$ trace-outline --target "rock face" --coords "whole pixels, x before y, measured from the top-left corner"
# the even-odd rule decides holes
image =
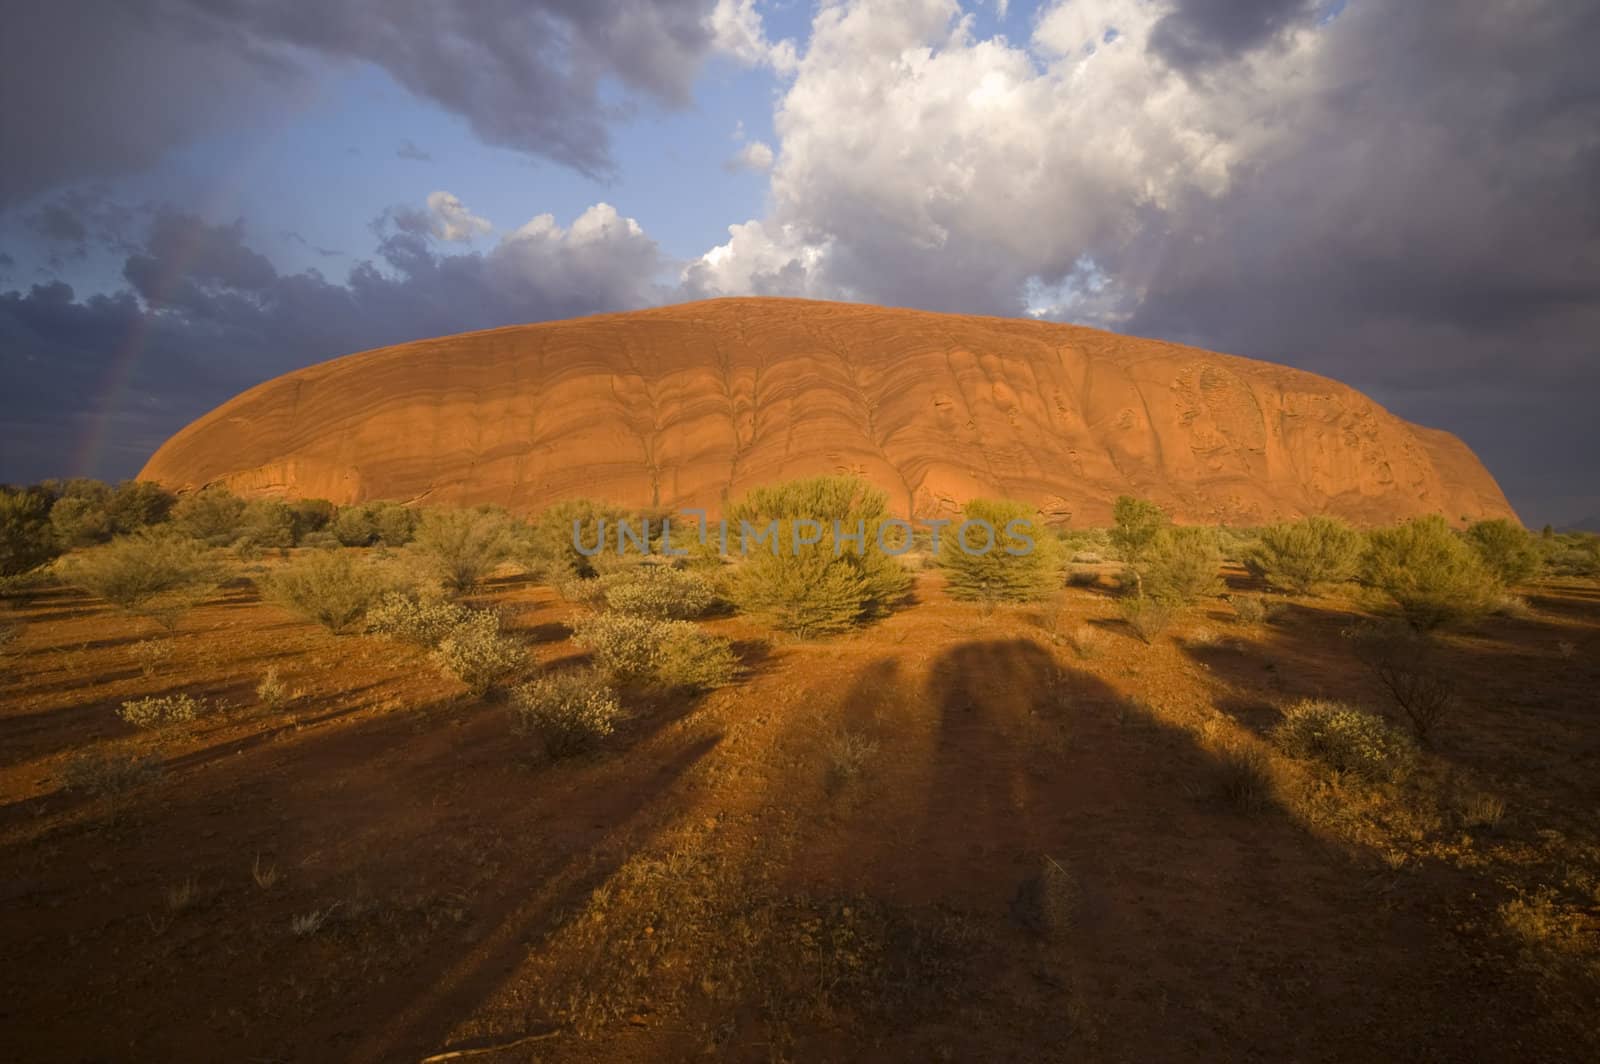
[[[887,490],[894,510],[923,518],[948,514],[972,496],[1007,496],[1035,502],[1048,516],[1078,526],[1109,523],[1112,500],[1125,493],[1151,498],[1183,522],[1249,524],[1309,514],[1332,514],[1366,525],[1430,512],[1458,517],[1515,516],[1492,476],[1454,435],[1406,423],[1343,384],[1286,367],[1074,326],[791,299],[726,299],[575,320],[497,329],[363,352],[285,375],[247,391],[186,427],[159,449],[140,475],[181,490],[222,482],[241,494],[449,504],[498,503],[526,513],[568,496],[712,510],[755,485],[824,472],[856,472]]]

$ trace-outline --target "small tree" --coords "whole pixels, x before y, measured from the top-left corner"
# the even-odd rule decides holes
[[[941,539],[940,566],[948,573],[950,593],[954,598],[1017,601],[1041,599],[1060,586],[1064,554],[1059,540],[1037,522],[1035,508],[1019,501],[972,499],[962,508],[965,522],[972,523],[964,543],[960,524],[947,527]]]
[[[1309,594],[1326,585],[1346,582],[1354,578],[1360,565],[1362,545],[1361,534],[1343,522],[1330,517],[1314,516],[1298,522],[1277,524],[1262,530],[1256,544],[1244,554],[1244,564],[1251,573],[1277,587],[1299,594]]]
[[[458,591],[469,590],[510,554],[512,546],[509,520],[503,512],[491,510],[433,510],[424,515],[413,545],[445,587]]]
[[[297,542],[294,513],[288,505],[280,500],[263,498],[250,501],[245,507],[241,516],[238,529],[239,537],[258,547],[283,548],[292,546]]]
[[[114,533],[121,535],[130,534],[167,521],[177,501],[177,497],[156,483],[147,481],[127,480],[119,484],[108,503],[108,512]]]
[[[113,490],[102,482],[84,478],[68,480],[60,486],[59,495],[50,511],[50,523],[58,544],[65,549],[88,546],[109,540],[116,530],[110,512]]]
[[[172,521],[181,531],[202,542],[215,546],[229,545],[238,537],[246,505],[244,500],[236,496],[224,486],[215,485],[181,498],[173,509]]]
[[[778,628],[805,636],[841,631],[887,612],[909,585],[909,577],[896,558],[882,548],[901,545],[884,526],[889,519],[886,493],[854,477],[823,476],[757,488],[730,509],[727,519],[730,552],[743,557],[731,583],[734,600],[744,611],[766,618]]]
[[[1471,548],[1439,516],[1428,516],[1370,533],[1363,568],[1364,582],[1387,595],[1406,622],[1419,632],[1478,618],[1494,607],[1502,589]]]
[[[1414,736],[1425,745],[1443,721],[1454,712],[1458,704],[1457,689],[1452,671],[1437,661],[1437,646],[1429,635],[1415,631],[1403,624],[1390,623],[1366,625],[1349,630],[1345,634],[1351,641],[1357,656],[1389,694],[1410,724]]]
[[[127,612],[149,617],[171,631],[183,613],[213,593],[221,577],[204,544],[173,533],[148,532],[122,538],[71,559],[66,569],[67,579]]]
[[[1142,592],[1140,567],[1147,554],[1154,546],[1157,536],[1167,523],[1167,516],[1155,503],[1124,495],[1117,498],[1113,510],[1114,526],[1108,535],[1110,543],[1133,574],[1136,582],[1136,588]]]
[[[330,501],[323,499],[302,499],[289,504],[293,522],[295,543],[299,543],[309,534],[325,531],[333,519],[337,509]]]
[[[597,576],[599,571],[595,564],[600,555],[593,550],[609,551],[617,541],[616,524],[622,520],[630,520],[636,530],[641,529],[641,520],[626,509],[609,503],[580,498],[558,502],[541,513],[535,523],[526,531],[518,548],[519,559],[524,566],[552,583],[572,578],[587,579]],[[674,529],[674,540],[683,538],[680,530]]]
[[[1219,573],[1221,562],[1220,552],[1210,529],[1197,527],[1166,527],[1159,531],[1134,570],[1139,576],[1139,586],[1142,592],[1158,602],[1172,606],[1189,605],[1205,596],[1219,593],[1222,586]]]
[[[0,577],[6,578],[19,576],[53,560],[61,553],[50,520],[54,497],[40,488],[0,488]]]
[[[393,586],[393,581],[380,569],[340,550],[325,550],[306,554],[258,581],[263,597],[337,633],[348,631],[364,619],[367,613]]]
[[[1466,539],[1486,569],[1505,587],[1515,587],[1527,583],[1537,575],[1542,565],[1542,554],[1533,536],[1523,527],[1507,519],[1493,519],[1476,522],[1466,531]]]

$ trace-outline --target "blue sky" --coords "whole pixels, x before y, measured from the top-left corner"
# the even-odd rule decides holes
[[[1443,0],[1037,0],[607,0],[584,6],[528,0],[517,23],[489,22],[488,6],[446,1],[424,6],[175,0],[141,17],[118,0],[18,8],[0,45],[0,95],[29,101],[0,115],[0,354],[17,386],[4,402],[4,479],[82,472],[121,477],[182,423],[251,383],[349,350],[441,332],[721,295],[782,294],[1076,321],[1300,366],[1352,384],[1408,419],[1453,430],[1478,451],[1527,519],[1565,521],[1600,512],[1600,493],[1584,456],[1600,452],[1591,412],[1597,378],[1600,110],[1591,67],[1600,14],[1552,0],[1488,0],[1467,10]]]

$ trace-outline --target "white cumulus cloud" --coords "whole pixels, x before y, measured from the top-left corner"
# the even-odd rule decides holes
[[[476,236],[485,235],[493,231],[493,226],[488,220],[471,213],[457,196],[447,191],[439,190],[428,194],[426,201],[434,235],[442,240],[454,242],[469,242]]]

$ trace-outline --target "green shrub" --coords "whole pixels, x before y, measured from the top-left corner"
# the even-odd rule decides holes
[[[1304,700],[1290,707],[1274,732],[1274,738],[1285,752],[1294,757],[1319,761],[1335,771],[1375,781],[1387,781],[1403,776],[1412,762],[1415,753],[1409,741],[1382,718],[1338,702],[1323,700]]]
[[[205,599],[216,589],[221,574],[202,543],[171,533],[147,532],[121,538],[70,559],[64,570],[65,578],[127,612],[149,617],[170,630],[175,627],[181,614]]]
[[[1118,599],[1118,608],[1124,620],[1143,643],[1152,644],[1155,638],[1170,625],[1173,618],[1173,610],[1167,603],[1145,596],[1134,595]]]
[[[1063,552],[1059,540],[1037,522],[1035,508],[1019,501],[972,499],[962,508],[965,522],[983,522],[968,529],[965,545],[962,541],[960,523],[945,528],[938,562],[948,575],[948,592],[954,598],[1013,601],[1032,601],[1043,597],[1060,587]]]
[[[338,634],[355,627],[394,585],[393,577],[377,567],[344,551],[328,550],[303,554],[276,572],[267,575],[258,581],[263,597]]]
[[[1494,519],[1476,522],[1466,531],[1466,539],[1487,571],[1504,587],[1515,587],[1528,583],[1540,572],[1543,559],[1537,542],[1531,534],[1521,526],[1507,519]]]
[[[332,521],[336,512],[334,504],[324,499],[303,499],[288,503],[293,520],[295,543],[300,543],[306,535],[326,530]]]
[[[246,503],[224,486],[216,485],[180,498],[172,512],[172,521],[178,529],[195,539],[213,546],[231,545],[240,534]]]
[[[1116,499],[1113,510],[1114,526],[1109,532],[1108,541],[1123,562],[1137,571],[1147,552],[1154,546],[1157,536],[1167,524],[1166,514],[1154,503],[1125,495]]]
[[[88,546],[109,540],[116,531],[110,512],[113,490],[103,482],[81,478],[67,481],[57,488],[59,494],[50,510],[50,524],[58,545],[68,549]]]
[[[1354,578],[1359,568],[1363,543],[1361,534],[1343,522],[1331,517],[1315,516],[1298,522],[1277,524],[1262,530],[1256,545],[1245,553],[1244,564],[1250,572],[1273,586],[1299,594],[1309,594],[1324,586],[1346,582]]]
[[[513,727],[521,734],[532,734],[539,739],[548,758],[562,758],[587,751],[612,732],[625,715],[615,694],[596,670],[567,670],[543,676],[512,690]]]
[[[617,540],[616,525],[619,520],[631,520],[634,528],[640,528],[640,519],[622,507],[587,499],[572,499],[557,503],[546,509],[526,532],[518,550],[519,560],[526,568],[553,583],[572,578],[587,579],[600,575],[595,563],[604,555],[613,557]],[[600,554],[586,554],[598,544],[601,548]]]
[[[297,541],[294,511],[285,503],[276,499],[257,499],[249,502],[245,507],[239,521],[238,537],[259,548],[284,548],[294,546]]]
[[[483,610],[469,610],[466,618],[439,641],[432,655],[439,667],[465,684],[473,694],[482,694],[523,664],[526,652],[518,641],[501,634],[499,614]]]
[[[721,599],[711,579],[701,571],[676,569],[666,565],[646,564],[613,573],[594,581],[600,599],[606,607],[620,612],[664,620],[686,620],[704,616],[720,605]]]
[[[158,697],[149,697],[124,702],[117,713],[123,720],[140,728],[159,728],[173,724],[194,721],[205,709],[205,703],[186,694],[177,694]]]
[[[1248,625],[1260,624],[1269,620],[1273,610],[1267,601],[1260,596],[1248,595],[1234,595],[1229,598],[1229,603],[1240,623]]]
[[[446,588],[459,591],[472,588],[509,555],[512,547],[509,520],[503,512],[488,510],[433,510],[425,514],[416,533],[413,546],[432,572]]]
[[[1269,760],[1265,753],[1256,747],[1238,744],[1226,746],[1217,753],[1215,761],[1217,789],[1223,799],[1241,811],[1255,812],[1269,804],[1273,791],[1273,783]]]
[[[325,528],[337,539],[340,545],[348,547],[365,547],[374,544],[379,536],[373,512],[368,506],[356,505],[339,508]]]
[[[114,535],[127,535],[166,522],[177,502],[176,496],[154,482],[129,480],[120,483],[108,502],[108,514]]]
[[[1551,572],[1557,575],[1593,578],[1600,578],[1600,535],[1584,533],[1567,533],[1544,540],[1545,561]]]
[[[739,665],[727,640],[711,635],[689,621],[665,621],[619,613],[602,613],[579,622],[574,633],[575,642],[591,650],[595,666],[618,683],[629,686],[647,686],[704,690],[721,686],[733,680]]]
[[[1399,613],[1413,628],[1422,631],[1475,619],[1492,609],[1499,599],[1501,588],[1473,551],[1439,516],[1429,516],[1370,533],[1362,573],[1365,583],[1387,595]]]
[[[445,600],[424,598],[404,592],[390,591],[366,612],[367,632],[424,647],[434,648],[455,629],[467,622],[473,611],[465,607]]]
[[[801,637],[842,631],[883,614],[903,595],[911,579],[896,558],[879,548],[878,536],[888,518],[886,494],[862,481],[846,476],[823,476],[755,489],[729,510],[729,551],[743,556],[732,578],[732,598],[741,609]],[[892,549],[901,545],[895,529],[884,530],[884,544]],[[771,533],[768,544],[757,543],[758,537]],[[860,545],[851,537],[860,532]],[[805,542],[815,533],[818,542]]]
[[[66,764],[62,779],[63,789],[87,793],[97,797],[104,796],[117,797],[139,786],[159,778],[163,769],[162,760],[153,754],[141,757],[125,753],[111,753],[95,750],[77,754]]]
[[[55,500],[48,492],[38,488],[0,488],[0,577],[9,578],[27,573],[53,560],[61,552],[49,517]]]
[[[1220,576],[1221,556],[1210,529],[1195,527],[1166,527],[1159,531],[1133,568],[1138,577],[1137,585],[1146,596],[1158,602],[1174,606],[1191,604],[1202,597],[1219,593],[1222,587]]]

